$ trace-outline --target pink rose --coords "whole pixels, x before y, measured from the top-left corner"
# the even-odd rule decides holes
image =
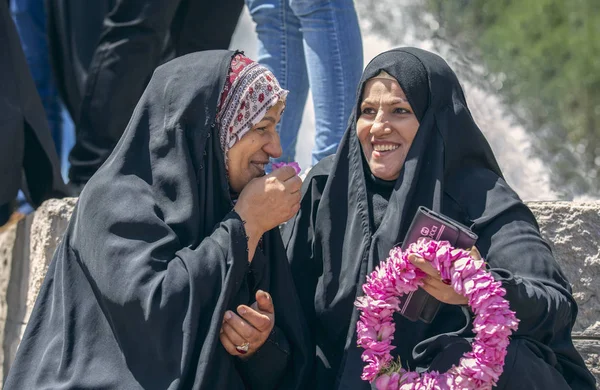
[[[298,163],[296,162],[292,162],[288,163],[284,162],[280,162],[278,163],[273,163],[272,166],[274,169],[278,169],[283,167],[285,166],[289,166],[293,167],[296,172],[296,174],[300,174],[301,170],[301,169]]]
[[[387,375],[383,374],[376,379],[375,384],[377,390],[387,390],[390,381],[390,377]]]

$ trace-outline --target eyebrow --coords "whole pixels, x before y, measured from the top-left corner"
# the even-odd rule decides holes
[[[409,103],[407,99],[399,98],[394,98],[383,102],[386,104],[392,105],[396,104]],[[363,100],[361,104],[374,104],[378,103],[378,101],[366,99],[364,100]]]
[[[264,121],[265,120],[270,122],[274,124],[276,124],[276,121],[274,117],[270,116],[264,116],[261,121]]]

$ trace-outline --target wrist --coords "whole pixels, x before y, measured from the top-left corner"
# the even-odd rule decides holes
[[[243,220],[247,238],[248,238],[249,244],[254,244],[258,243],[264,232],[259,228],[250,220]]]
[[[234,207],[234,211],[238,214],[244,226],[246,236],[248,240],[249,245],[258,243],[261,237],[264,233],[260,227],[250,218],[246,214],[245,210],[237,207],[238,206]]]

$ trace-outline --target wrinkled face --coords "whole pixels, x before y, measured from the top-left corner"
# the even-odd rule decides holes
[[[229,179],[229,184],[232,190],[238,193],[254,178],[263,176],[265,173],[265,165],[269,163],[269,158],[277,158],[281,156],[282,152],[279,136],[276,130],[276,126],[279,121],[283,110],[285,106],[283,102],[279,102],[274,106],[268,110],[262,120],[258,123],[228,150],[227,163]]]
[[[374,176],[384,180],[394,180],[398,178],[411,145],[419,127],[419,123],[409,104],[406,96],[397,81],[388,75],[381,75],[368,80],[365,85],[360,108],[360,114],[357,121],[357,135],[361,144],[364,155]]]

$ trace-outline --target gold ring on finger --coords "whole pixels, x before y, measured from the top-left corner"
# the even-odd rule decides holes
[[[244,342],[244,343],[240,345],[236,345],[235,348],[240,354],[246,354],[249,350],[250,345],[249,342]]]

